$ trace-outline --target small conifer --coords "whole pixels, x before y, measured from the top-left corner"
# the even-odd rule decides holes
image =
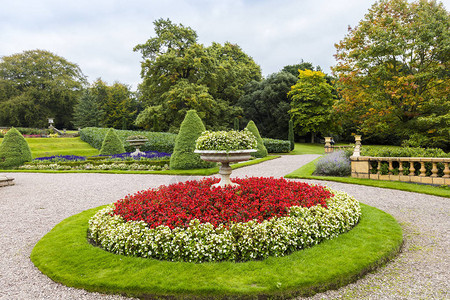
[[[99,154],[102,155],[110,155],[124,153],[125,151],[124,147],[122,142],[113,128],[110,128],[107,133],[103,141],[101,149]]]
[[[258,129],[255,123],[251,120],[247,125],[246,127],[249,131],[253,133],[257,140],[257,152],[252,153],[252,156],[259,158],[260,158],[264,157],[268,155],[268,152],[261,137]]]
[[[19,131],[15,128],[11,128],[5,135],[3,140],[0,146],[0,169],[9,169],[17,167],[21,165],[25,162],[28,162],[32,160],[32,156],[31,151],[27,142]]]

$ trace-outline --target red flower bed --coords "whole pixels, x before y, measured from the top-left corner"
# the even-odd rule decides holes
[[[176,227],[187,227],[191,219],[199,219],[202,224],[208,222],[216,227],[221,224],[228,224],[232,222],[247,222],[254,219],[259,222],[277,216],[287,216],[289,207],[294,206],[310,207],[319,204],[326,207],[326,200],[334,195],[320,186],[311,186],[305,183],[289,181],[282,179],[252,177],[243,179],[234,179],[240,186],[236,188],[229,187],[225,188],[215,188],[211,189],[211,185],[220,181],[215,178],[208,178],[201,181],[191,181],[164,186],[156,190],[141,191],[132,196],[128,196],[116,202],[114,213],[121,216],[127,221],[145,221],[151,229],[161,225],[168,225],[172,229]]]

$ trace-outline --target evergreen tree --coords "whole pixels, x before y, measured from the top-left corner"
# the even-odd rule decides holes
[[[101,149],[99,154],[102,155],[110,155],[124,153],[125,151],[122,141],[121,141],[116,132],[113,128],[110,128],[105,137],[103,141]]]
[[[264,157],[268,155],[268,152],[261,137],[258,129],[255,123],[251,120],[247,125],[246,128],[256,137],[257,141],[257,152],[252,153],[252,156],[259,158],[260,158]]]
[[[84,92],[74,110],[74,120],[73,122],[75,126],[80,128],[89,127],[101,127],[101,121],[104,116],[104,111],[100,108],[96,96],[88,89],[84,91]]]
[[[25,162],[28,162],[32,160],[32,156],[31,151],[28,144],[20,132],[16,128],[11,128],[5,135],[3,140],[0,146],[0,169],[8,169],[17,167],[21,165]]]
[[[170,159],[170,169],[185,169],[208,168],[213,166],[216,164],[200,160],[200,154],[194,153],[196,141],[201,134],[206,130],[204,124],[197,114],[195,110],[189,110],[181,124],[179,132],[175,141],[175,147]]]
[[[295,146],[294,134],[293,125],[293,121],[291,120],[289,120],[289,126],[288,135],[288,139],[290,142],[290,149],[291,151],[294,150]]]

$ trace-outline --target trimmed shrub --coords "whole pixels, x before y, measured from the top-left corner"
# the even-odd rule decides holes
[[[0,169],[8,169],[18,167],[24,163],[32,160],[32,156],[31,151],[28,144],[20,132],[16,128],[11,128],[5,135],[3,140],[0,146]]]
[[[195,110],[189,110],[181,124],[179,132],[175,142],[174,150],[170,160],[170,169],[178,169],[183,170],[187,169],[208,168],[215,166],[215,163],[212,163],[201,160],[199,154],[194,153],[196,145],[196,141],[201,134],[205,131],[205,127],[202,121],[197,114]]]
[[[234,129],[235,131],[239,131],[240,129],[239,118],[235,117],[234,120]]]
[[[288,137],[289,142],[290,140],[290,151],[294,150],[295,146],[294,133],[293,126],[293,122],[291,119],[289,122]]]
[[[247,125],[246,127],[249,131],[253,133],[257,140],[257,152],[252,153],[251,155],[255,157],[260,158],[264,157],[268,155],[268,152],[261,137],[258,129],[253,121],[251,120]]]
[[[361,155],[365,156],[382,157],[450,157],[450,153],[445,153],[442,149],[438,148],[432,148],[410,147],[381,147],[383,148],[376,147],[364,146],[361,151]]]
[[[262,139],[264,144],[269,154],[270,153],[286,153],[290,152],[291,145],[290,141],[276,139],[264,138]]]
[[[122,141],[121,141],[113,128],[110,128],[105,137],[103,141],[102,146],[99,153],[101,155],[108,155],[124,153],[125,151]]]
[[[319,159],[316,164],[316,168],[313,175],[336,176],[349,176],[351,173],[351,165],[350,161],[345,154],[344,151],[337,151],[332,153],[331,153],[324,156]]]
[[[126,152],[133,152],[136,148],[125,141],[130,135],[140,135],[144,136],[149,140],[139,149],[142,151],[155,151],[159,152],[172,153],[175,145],[176,134],[171,133],[157,132],[140,131],[122,130],[116,130],[117,134],[124,145]],[[88,143],[93,147],[100,150],[105,136],[108,130],[107,128],[86,127],[80,130],[80,135],[82,140]]]

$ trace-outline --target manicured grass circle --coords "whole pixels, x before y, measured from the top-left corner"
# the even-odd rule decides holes
[[[199,264],[180,262],[171,262],[116,255],[93,246],[86,240],[88,221],[101,207],[88,210],[68,218],[61,222],[38,242],[31,253],[31,260],[41,271],[55,281],[68,286],[104,293],[118,293],[132,296],[147,297],[151,296],[162,297],[167,296],[205,298],[239,297],[246,298],[264,295],[284,298],[297,295],[308,295],[349,284],[384,263],[399,251],[402,243],[402,229],[392,216],[375,208],[361,204],[362,214],[359,224],[349,232],[310,248],[296,252],[284,257],[271,257],[262,261],[251,261],[243,263],[224,262]]]

